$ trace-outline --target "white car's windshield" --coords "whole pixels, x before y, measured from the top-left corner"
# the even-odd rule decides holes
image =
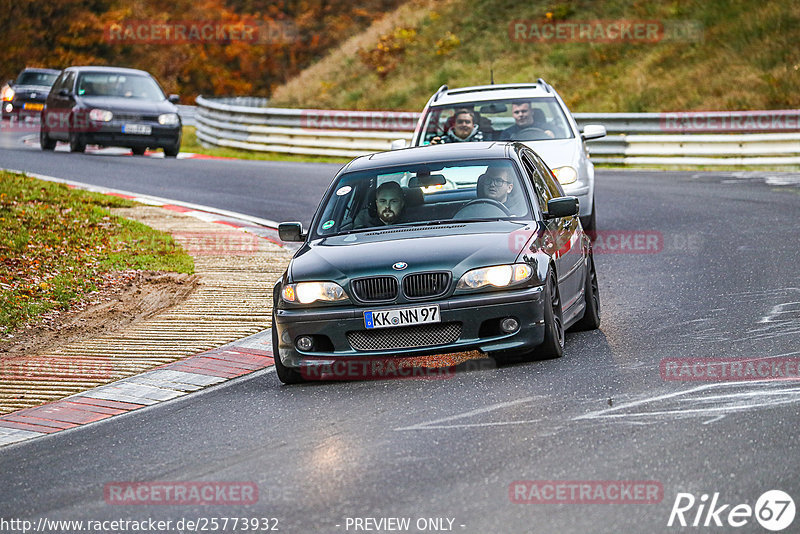
[[[487,101],[430,107],[423,121],[423,134],[418,144],[425,145],[440,141],[449,142],[457,142],[463,140],[533,141],[555,139],[565,139],[575,137],[557,100],[553,97],[528,99]],[[475,126],[480,135],[460,136],[455,126],[459,115],[466,119],[472,118]]]
[[[530,213],[528,200],[516,168],[510,160],[476,160],[428,164],[420,164],[348,173],[341,176],[331,188],[313,232],[320,237],[391,226],[434,224],[456,221],[494,220],[528,217]]]

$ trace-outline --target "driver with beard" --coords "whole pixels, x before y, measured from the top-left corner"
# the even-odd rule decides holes
[[[363,228],[375,226],[398,224],[403,221],[402,213],[405,206],[404,194],[402,188],[397,182],[390,181],[382,184],[376,190],[375,195],[376,217],[370,214],[368,209],[362,210],[357,216],[354,223],[356,228]]]

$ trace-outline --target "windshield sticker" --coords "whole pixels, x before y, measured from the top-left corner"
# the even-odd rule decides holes
[[[343,186],[336,191],[336,195],[339,196],[343,196],[351,192],[353,187],[349,186]]]
[[[335,222],[333,220],[329,220],[322,224],[322,229],[325,230],[329,229],[334,226]]]

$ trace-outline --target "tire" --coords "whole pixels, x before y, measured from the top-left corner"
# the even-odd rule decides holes
[[[81,153],[85,152],[86,144],[79,133],[70,131],[69,136],[69,142],[70,152],[74,152]]]
[[[279,342],[274,314],[273,312],[272,331],[272,346],[274,362],[278,377],[281,382],[288,385],[302,383],[305,381],[300,372],[295,369],[285,366],[281,361],[279,354]]]
[[[133,155],[140,156],[144,155],[146,148],[144,147],[135,147],[131,149],[133,154]]]
[[[46,130],[45,130],[43,126],[40,129],[40,143],[42,150],[49,151],[53,151],[55,148],[57,143],[56,140],[50,138]]]
[[[588,259],[588,267],[584,291],[585,307],[584,316],[570,329],[576,331],[585,331],[598,329],[600,325],[600,299],[596,271],[592,254],[590,253]]]
[[[537,347],[532,355],[539,359],[545,359],[560,358],[564,352],[565,334],[560,297],[556,280],[556,273],[552,271],[545,286],[544,303],[545,337],[543,343]]]
[[[545,333],[544,341],[532,350],[522,353],[495,353],[489,354],[499,366],[521,362],[547,359],[560,358],[564,352],[564,331],[560,297],[558,292],[555,273],[552,271],[545,286],[544,297],[544,311]]]
[[[181,142],[179,138],[176,143],[170,146],[166,146],[163,148],[165,157],[176,157],[180,150],[180,146]]]

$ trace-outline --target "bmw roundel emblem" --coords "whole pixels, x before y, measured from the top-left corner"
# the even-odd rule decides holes
[[[402,262],[397,262],[391,267],[395,270],[399,270],[398,271],[406,269],[409,265],[407,263],[400,261]]]

